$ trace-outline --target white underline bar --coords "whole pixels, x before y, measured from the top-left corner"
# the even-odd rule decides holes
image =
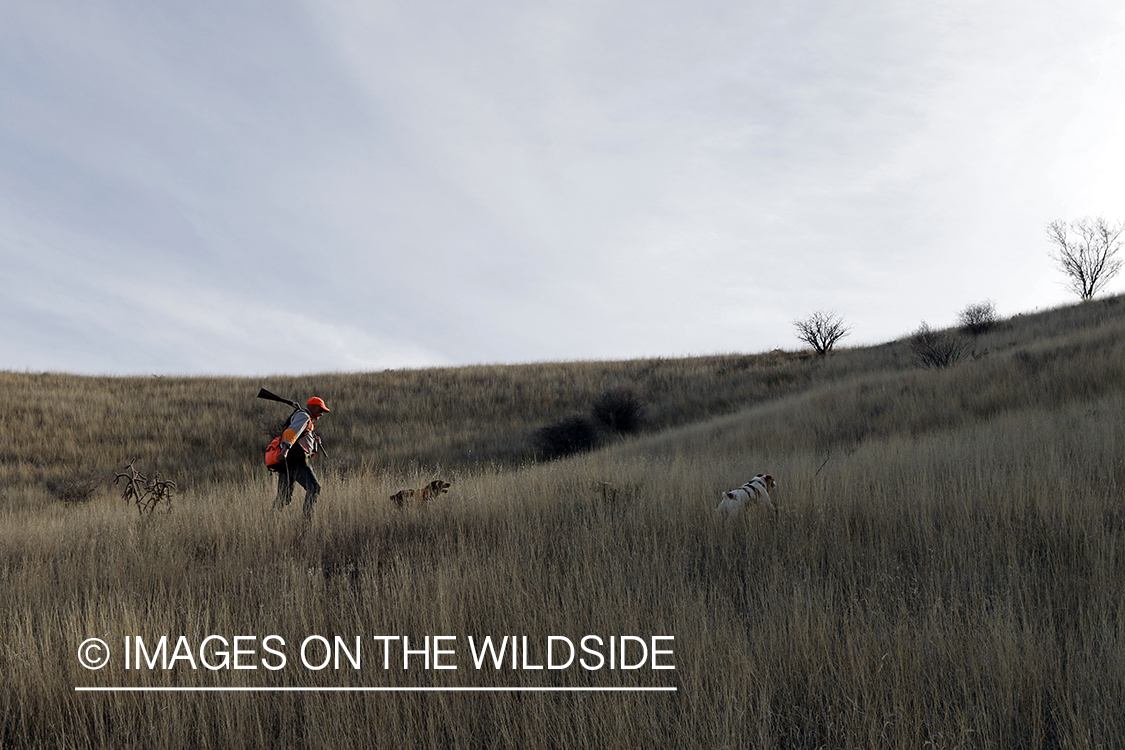
[[[674,692],[678,691],[678,687],[74,687],[75,692]]]

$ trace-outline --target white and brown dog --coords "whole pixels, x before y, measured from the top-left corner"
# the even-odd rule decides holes
[[[764,505],[776,514],[778,510],[770,498],[769,491],[776,487],[776,483],[772,475],[764,474],[759,474],[742,486],[734,490],[724,492],[719,504],[714,511],[714,515],[730,517],[738,514],[744,506],[751,504]]]

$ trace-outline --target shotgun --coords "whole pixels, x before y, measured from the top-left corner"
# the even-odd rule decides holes
[[[302,408],[298,403],[281,397],[261,387],[256,397],[263,399],[275,401],[289,405],[298,410]]]

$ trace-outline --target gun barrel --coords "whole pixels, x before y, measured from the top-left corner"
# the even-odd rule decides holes
[[[297,402],[281,397],[269,391],[264,388],[260,388],[257,397],[262,399],[271,400],[287,404],[297,409],[301,408]]]

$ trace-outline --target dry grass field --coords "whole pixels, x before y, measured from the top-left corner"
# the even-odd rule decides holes
[[[1122,747],[1125,725],[1125,299],[1113,298],[1009,319],[972,342],[972,355],[946,370],[921,369],[905,340],[816,358],[785,352],[676,360],[500,366],[267,379],[87,378],[0,372],[0,633],[0,748],[331,748],[1105,748]],[[295,398],[322,395],[333,410],[319,425],[330,457],[318,465],[326,489],[308,527],[296,508],[271,513],[272,481],[260,463],[270,424],[287,415],[284,407],[252,398],[260,385]],[[527,635],[535,665],[549,636],[586,636],[671,636],[673,670],[473,668],[467,637]],[[639,433],[607,437],[597,450],[554,461],[535,460],[534,433],[623,383],[643,394],[647,418]],[[126,635],[198,644],[211,635],[257,637],[253,669],[195,669],[183,658],[168,669],[125,669],[120,653]],[[171,511],[142,516],[107,485],[81,503],[57,499],[65,481],[87,474],[109,478],[133,457],[180,482]],[[676,687],[676,692],[75,692],[94,687]],[[455,636],[457,670],[383,667],[375,636]],[[718,496],[760,471],[777,476],[778,517],[755,509],[726,524],[712,518]],[[363,668],[305,669],[296,646],[312,634],[365,640]],[[438,476],[453,482],[449,493],[423,508],[394,509],[387,496]],[[118,653],[103,670],[86,671],[76,659],[80,642],[100,636]],[[262,638],[284,637],[289,663],[276,671],[263,666]]]

